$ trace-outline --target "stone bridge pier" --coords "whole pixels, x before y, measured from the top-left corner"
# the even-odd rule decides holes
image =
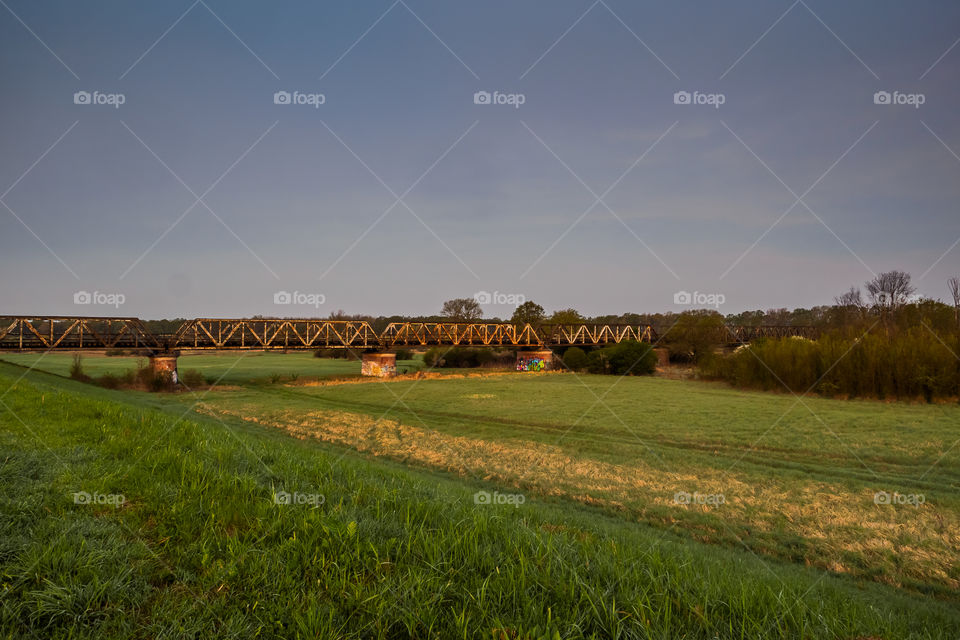
[[[361,375],[375,377],[392,377],[397,375],[396,358],[396,354],[392,353],[363,353],[361,357]]]
[[[179,352],[170,353],[156,354],[149,357],[149,364],[155,375],[163,377],[174,384],[178,384],[179,382],[177,367],[177,363]]]

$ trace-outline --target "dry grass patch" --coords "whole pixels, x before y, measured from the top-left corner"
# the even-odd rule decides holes
[[[873,490],[853,490],[836,483],[792,481],[775,475],[764,479],[705,466],[689,465],[680,470],[663,468],[640,460],[631,464],[616,464],[571,454],[558,446],[528,441],[503,442],[453,435],[392,420],[343,411],[265,411],[231,402],[229,408],[204,402],[200,412],[234,417],[286,431],[299,438],[314,438],[352,448],[360,452],[512,486],[544,496],[551,496],[626,512],[638,520],[685,530],[699,540],[749,546],[758,552],[787,558],[840,573],[849,573],[900,586],[935,585],[941,590],[960,589],[957,570],[960,545],[960,525],[955,514],[928,503],[915,506],[876,505]],[[723,502],[677,504],[677,493],[706,496],[722,494]]]

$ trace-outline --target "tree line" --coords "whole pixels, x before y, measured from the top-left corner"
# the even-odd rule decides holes
[[[723,315],[714,310],[707,309],[679,312],[606,314],[589,317],[572,308],[562,308],[548,314],[542,305],[530,300],[518,305],[509,318],[485,317],[481,304],[474,298],[457,298],[445,301],[438,314],[421,316],[387,316],[351,315],[339,310],[330,315],[331,319],[369,321],[375,328],[384,327],[391,322],[471,322],[475,321],[508,322],[515,324],[573,324],[577,323],[651,325],[660,329],[672,327],[686,318],[708,316],[720,319],[723,325],[740,326],[810,326],[826,329],[859,326],[873,318],[878,318],[885,323],[901,322],[914,327],[923,317],[945,331],[951,325],[960,327],[960,278],[950,278],[948,284],[952,305],[933,299],[917,297],[910,274],[902,271],[889,271],[877,275],[865,283],[863,288],[853,287],[834,298],[834,303],[806,308],[772,308]]]
[[[792,309],[782,308],[759,309],[724,315],[708,309],[679,312],[645,313],[632,312],[587,316],[572,308],[557,309],[548,314],[542,305],[529,300],[517,306],[509,318],[491,317],[485,319],[482,305],[473,297],[457,298],[445,301],[438,313],[425,315],[403,315],[379,316],[335,310],[327,319],[366,321],[378,332],[391,323],[406,322],[469,322],[473,321],[506,322],[517,324],[570,324],[581,323],[651,325],[663,331],[690,316],[719,318],[724,325],[743,326],[775,325],[780,326],[810,326],[827,329],[861,325],[873,318],[879,318],[885,323],[916,325],[921,318],[927,318],[936,328],[946,330],[952,317],[954,326],[960,326],[960,277],[949,278],[948,285],[952,306],[938,300],[917,298],[910,274],[900,271],[892,271],[879,274],[865,283],[863,288],[853,287],[834,298],[834,304]],[[146,329],[158,334],[172,334],[186,319],[145,320]]]

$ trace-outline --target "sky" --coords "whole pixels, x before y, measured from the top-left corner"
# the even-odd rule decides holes
[[[723,2],[373,0],[366,2],[179,0],[160,3],[76,0],[1,0],[0,25],[0,314],[168,317],[325,316],[336,310],[377,315],[438,313],[444,299],[479,296],[487,316],[509,317],[517,301],[534,300],[550,310],[572,307],[587,315],[673,311],[709,305],[723,312],[821,305],[884,270],[910,271],[921,295],[947,300],[947,278],[960,274],[960,3],[867,0],[836,3],[823,0]]]

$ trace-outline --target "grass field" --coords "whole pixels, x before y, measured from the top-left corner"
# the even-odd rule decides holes
[[[252,367],[223,389],[177,394],[110,391],[0,363],[0,435],[2,439],[2,624],[6,637],[297,637],[956,638],[960,632],[958,515],[960,407],[849,402],[734,391],[712,384],[650,378],[515,374],[364,383],[311,381],[306,369],[327,364],[295,355],[288,379],[275,382]],[[123,506],[73,503],[77,492],[125,495]],[[522,496],[523,504],[475,504],[477,490]],[[875,504],[877,491],[922,497],[922,504]],[[276,491],[300,492],[308,504],[274,504]],[[232,363],[225,358],[207,363],[220,376]]]
[[[314,358],[312,352],[293,352],[287,353],[248,351],[244,352],[221,352],[182,355],[178,360],[178,369],[182,372],[190,370],[197,370],[207,378],[222,384],[250,383],[260,380],[270,380],[279,376],[288,380],[292,377],[313,378],[335,376],[360,376],[360,364],[357,360]],[[73,362],[73,354],[56,352],[52,353],[11,353],[0,356],[1,360],[62,375],[68,375]],[[132,356],[106,356],[101,353],[89,353],[82,356],[83,367],[86,374],[95,377],[106,373],[119,374],[146,364],[148,358]],[[398,371],[414,371],[422,366],[422,360],[399,360]]]
[[[216,415],[229,415],[406,462],[477,478],[492,479],[532,492],[599,506],[626,518],[688,534],[693,539],[726,545],[936,595],[960,602],[960,448],[950,448],[960,437],[960,407],[852,402],[735,391],[713,384],[639,377],[507,374],[480,378],[314,386],[282,385],[215,392],[202,399],[201,408]],[[921,497],[923,504],[875,504],[878,492]],[[679,505],[676,494],[712,496],[715,504]]]

